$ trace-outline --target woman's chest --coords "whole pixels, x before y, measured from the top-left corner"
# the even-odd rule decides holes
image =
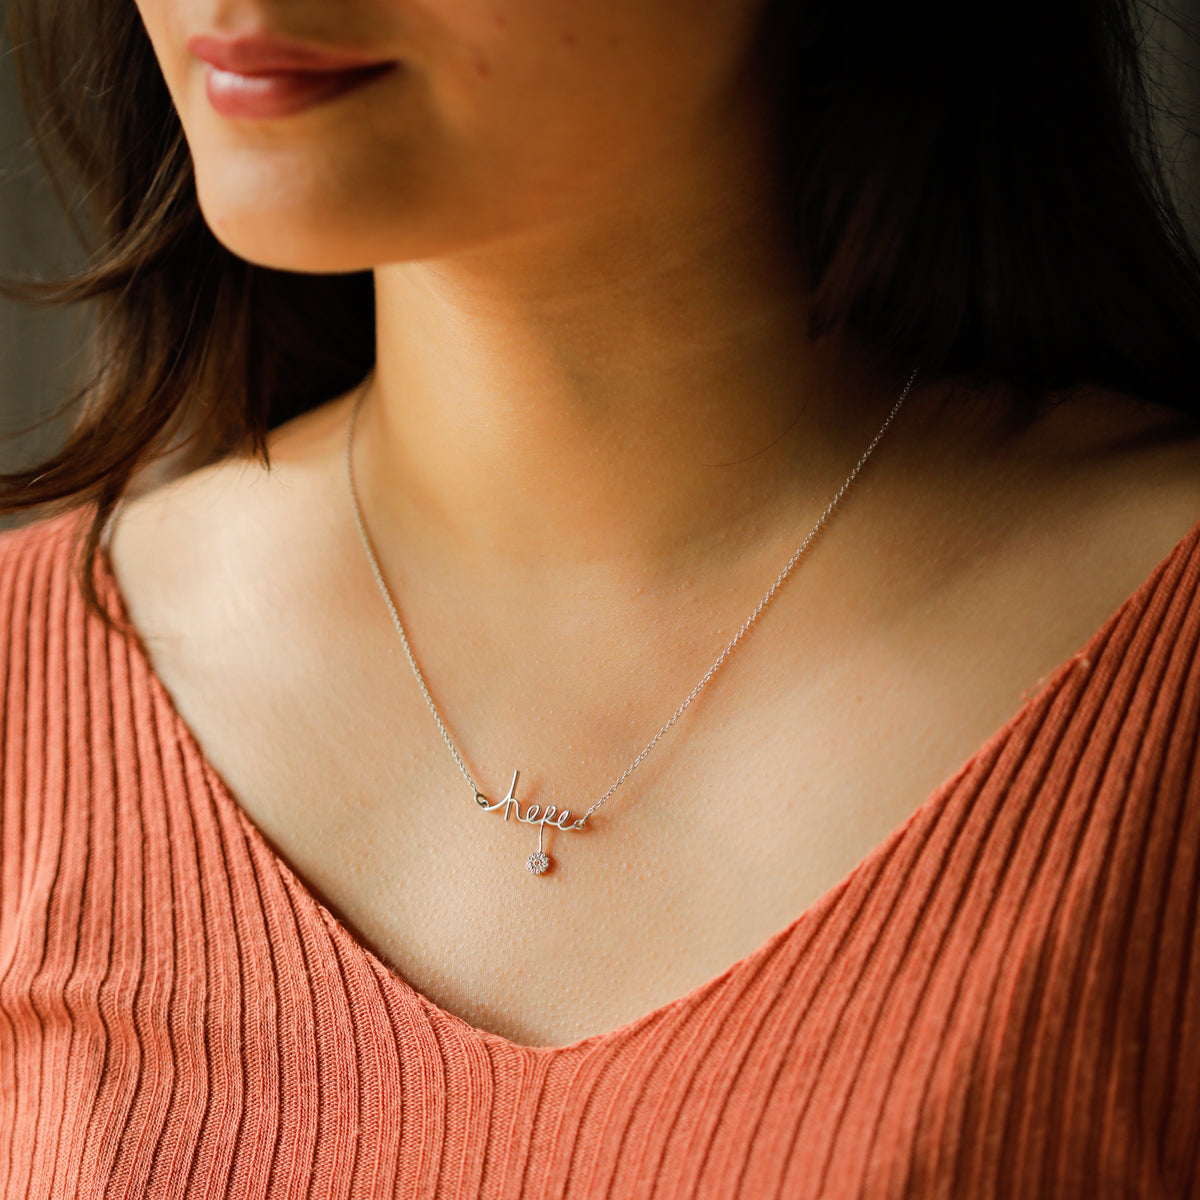
[[[841,680],[829,681],[808,709],[785,705],[783,685],[768,679],[772,707],[710,708],[679,745],[665,745],[595,811],[582,830],[544,819],[549,804],[580,816],[604,789],[582,792],[577,800],[535,762],[513,761],[480,781],[491,807],[482,807],[416,709],[394,724],[365,718],[343,744],[330,739],[323,719],[308,737],[284,730],[264,742],[289,751],[246,762],[239,805],[279,856],[365,947],[431,1001],[474,1026],[528,1046],[554,1046],[613,1030],[694,990],[745,958],[821,899],[896,831],[976,748],[952,738],[937,746],[919,716],[904,722],[891,715],[893,688],[880,688],[873,699]],[[550,862],[544,874],[530,874],[527,860],[541,849]],[[376,751],[356,753],[356,745],[389,746],[391,761]],[[222,802],[234,803],[222,781]]]
[[[1149,1106],[1165,1121],[1184,1070],[1147,1093],[1171,1046],[1192,1062],[1196,1047],[1179,1037],[1178,1013],[1145,1040],[1147,1014],[1170,1009],[1176,959],[1125,954],[1158,926],[1147,919],[1165,876],[1137,870],[1132,848],[1159,848],[1179,817],[1092,792],[1090,801],[1051,796],[1035,782],[1033,743],[997,745],[940,803],[928,806],[838,888],[723,974],[621,1028],[556,1049],[532,1050],[478,1030],[417,993],[336,923],[222,795],[209,771],[168,738],[143,763],[136,792],[72,787],[38,833],[21,902],[0,924],[0,1010],[8,1195],[172,1195],[681,1196],[1096,1195],[1117,1180],[1139,1184],[1162,1169],[1122,1114]]]

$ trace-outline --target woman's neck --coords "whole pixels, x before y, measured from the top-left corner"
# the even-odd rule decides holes
[[[358,466],[382,539],[427,537],[480,571],[529,572],[604,562],[624,571],[667,577],[690,568],[696,557],[735,552],[748,533],[818,513],[895,396],[848,363],[842,346],[813,343],[806,334],[803,293],[777,232],[761,216],[763,206],[723,198],[688,212],[627,210],[585,239],[565,229],[464,258],[389,267],[377,271],[378,364],[361,417]]]

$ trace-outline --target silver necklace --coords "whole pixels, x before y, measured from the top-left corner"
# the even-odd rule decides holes
[[[552,863],[543,845],[546,825],[563,832],[584,830],[588,821],[642,763],[713,678],[769,604],[854,481],[893,422],[917,378],[918,370],[914,370],[879,430],[807,534],[748,617],[689,694],[608,789],[580,817],[572,819],[570,809],[558,810],[555,805],[529,804],[523,813],[516,794],[520,771],[514,770],[506,796],[493,802],[480,789],[458,749],[434,701],[415,656],[395,602],[386,583],[366,526],[354,479],[352,450],[356,420],[366,389],[360,388],[349,418],[345,449],[346,474],[358,531],[373,574],[429,710],[454,761],[471,789],[476,804],[485,811],[502,811],[506,822],[511,815],[519,822],[539,827],[538,849],[527,858],[526,867],[533,876],[543,875]]]

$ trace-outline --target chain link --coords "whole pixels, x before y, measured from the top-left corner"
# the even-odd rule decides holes
[[[913,371],[882,425],[807,534],[748,617],[695,686],[663,725],[606,791],[590,806],[579,820],[580,827],[624,784],[702,692],[759,618],[821,530],[894,421],[917,378],[919,369]],[[477,801],[483,795],[457,747],[433,699],[424,676],[418,664],[392,594],[385,580],[365,523],[353,473],[353,444],[355,425],[366,390],[364,385],[355,398],[348,425],[345,452],[346,473],[358,532],[372,572],[424,698],[445,743]]]

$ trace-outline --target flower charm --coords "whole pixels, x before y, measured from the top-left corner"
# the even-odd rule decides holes
[[[530,873],[536,876],[544,873],[548,868],[550,864],[549,856],[540,849],[530,855],[527,861],[527,867]]]

